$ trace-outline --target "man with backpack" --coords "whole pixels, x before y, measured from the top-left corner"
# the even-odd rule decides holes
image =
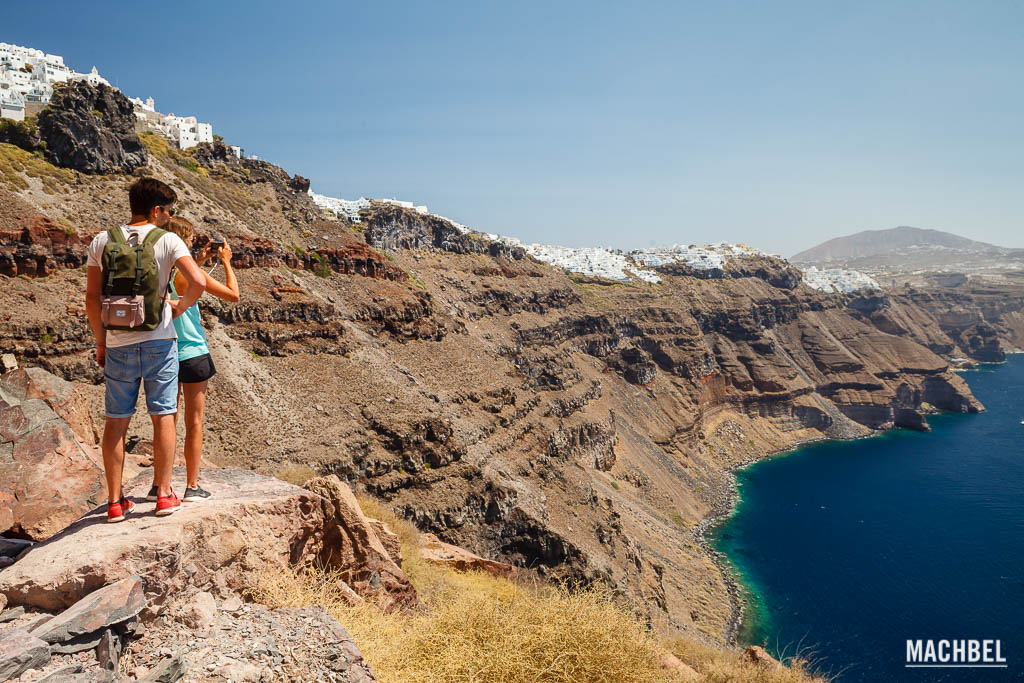
[[[138,399],[140,383],[144,383],[147,406],[153,425],[155,483],[158,489],[156,515],[171,515],[181,504],[170,485],[174,456],[178,382],[178,353],[173,318],[191,306],[205,290],[205,277],[180,237],[163,229],[172,217],[177,194],[163,182],[146,176],[133,183],[128,192],[132,216],[129,224],[98,233],[88,249],[86,309],[97,344],[96,359],[105,375],[105,423],[102,448],[108,495],[107,522],[120,522],[135,506],[122,493],[123,442]],[[184,304],[175,310],[167,302],[167,284],[176,265],[188,284],[181,298]]]

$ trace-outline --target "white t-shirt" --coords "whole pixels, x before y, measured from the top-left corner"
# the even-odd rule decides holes
[[[173,314],[169,305],[165,302],[163,308],[161,323],[157,328],[148,331],[106,330],[106,347],[119,347],[152,340],[167,339],[175,339],[177,335],[172,321]],[[166,286],[171,269],[179,258],[190,256],[190,252],[180,237],[175,234],[168,232],[154,244],[154,254],[157,262],[162,296],[166,294]],[[109,240],[108,232],[104,230],[95,236],[88,249],[87,266],[102,267],[102,257],[104,249]],[[137,246],[154,227],[151,223],[139,226],[122,226],[126,239],[131,246]]]

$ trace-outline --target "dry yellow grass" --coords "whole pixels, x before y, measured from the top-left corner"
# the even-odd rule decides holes
[[[787,683],[812,680],[800,670],[764,671],[743,663],[737,650],[719,650],[680,639],[660,643],[645,627],[601,590],[573,591],[543,583],[516,583],[475,572],[462,573],[421,560],[417,532],[410,523],[397,519],[373,499],[360,499],[365,514],[386,521],[402,541],[403,566],[419,594],[424,609],[411,614],[383,614],[371,605],[350,606],[337,587],[338,577],[330,572],[312,570],[299,575],[284,569],[267,572],[253,594],[256,599],[272,607],[323,605],[353,636],[381,683],[537,683],[645,683],[691,680],[660,668],[659,657],[670,651],[702,673],[700,680]]]
[[[52,194],[62,185],[74,181],[74,173],[54,166],[40,157],[7,143],[0,143],[0,178],[13,190],[27,190],[29,186],[22,175],[40,179],[46,192]]]
[[[274,476],[279,479],[295,485],[301,487],[309,480],[316,477],[317,473],[310,466],[301,464],[289,465],[282,468],[276,472]]]
[[[259,600],[274,607],[321,604],[349,630],[382,683],[463,682],[501,681],[510,683],[544,681],[574,683],[583,681],[641,683],[670,680],[656,662],[661,649],[636,621],[615,606],[607,595],[596,592],[571,592],[553,587],[526,587],[478,573],[457,573],[445,568],[408,563],[425,608],[416,614],[383,614],[370,606],[349,606],[336,588],[336,577],[326,572],[311,571],[300,577],[284,571],[268,574],[256,592]]]
[[[787,667],[769,669],[749,664],[743,661],[739,650],[712,647],[687,638],[672,638],[663,641],[663,645],[673,654],[701,674],[700,680],[709,683],[828,683],[829,677],[811,672],[807,660],[797,656],[786,660]]]

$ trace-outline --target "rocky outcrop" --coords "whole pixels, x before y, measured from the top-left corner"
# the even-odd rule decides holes
[[[97,589],[58,614],[26,613],[20,608],[4,613],[6,625],[0,627],[0,681],[24,674],[31,680],[62,681],[104,681],[127,680],[172,682],[182,679],[259,681],[267,670],[290,679],[335,680],[370,683],[376,678],[347,631],[321,607],[271,609],[258,604],[245,605],[235,594],[218,601],[209,592],[190,590],[177,595],[159,608],[162,618],[157,619],[144,594],[142,577],[132,576]]]
[[[947,356],[965,357],[980,362],[1002,362],[1007,352],[1024,348],[1024,286],[1002,278],[990,281],[980,277],[946,287],[933,287],[926,289],[907,287],[876,295],[851,297],[847,304],[879,329],[887,333],[911,338],[935,352]]]
[[[344,571],[353,581],[352,589],[362,597],[392,609],[416,605],[415,592],[399,568],[391,562],[376,537],[365,532],[356,507],[337,508],[333,501],[310,491],[267,477],[243,470],[204,468],[204,485],[214,496],[204,505],[184,506],[171,517],[155,518],[144,498],[152,479],[148,472],[125,487],[131,497],[138,502],[136,512],[120,524],[106,524],[103,505],[46,541],[36,545],[0,575],[0,591],[13,604],[56,610],[68,607],[98,588],[133,575],[140,576],[149,605],[160,605],[189,586],[216,591],[240,591],[257,583],[260,572],[276,566],[311,564]],[[346,499],[343,491],[334,496],[339,503]]]
[[[44,540],[60,530],[106,498],[101,455],[95,445],[97,432],[86,403],[71,384],[37,368],[6,373],[0,377],[0,532],[32,540]]]
[[[420,534],[420,556],[424,561],[451,567],[459,571],[481,571],[496,577],[514,581],[518,576],[518,569],[511,565],[483,558],[460,547],[445,543],[432,534]]]
[[[0,143],[12,144],[24,150],[32,152],[40,148],[42,141],[39,134],[38,127],[33,119],[29,118],[22,121],[16,121],[6,118],[0,118]]]
[[[327,556],[322,558],[328,565],[338,568],[345,583],[363,598],[372,601],[385,611],[406,609],[417,605],[416,593],[402,570],[391,557],[376,533],[373,524],[362,512],[351,490],[335,476],[330,476],[311,480],[305,484],[305,488],[332,502],[336,522],[325,529],[324,539],[329,548]]]
[[[101,84],[94,86],[84,81],[55,84],[54,93],[47,108],[42,111],[37,118],[40,136],[45,143],[47,159],[57,166],[74,169],[89,174],[128,173],[148,163],[148,152],[136,135],[134,109],[131,102],[118,90]]]
[[[24,226],[17,230],[0,232],[0,275],[36,277],[50,276],[59,269],[78,268],[86,263],[87,249],[90,239],[59,225],[45,216],[37,215],[28,218]]]
[[[784,668],[784,665],[773,657],[761,646],[750,646],[744,651],[743,660],[745,662],[769,670],[780,670]]]
[[[608,423],[586,422],[569,428],[561,427],[548,437],[547,454],[553,458],[580,458],[597,469],[606,471],[611,469],[615,462],[615,453],[614,448],[617,441],[614,414],[611,414]]]
[[[373,202],[370,209],[361,212],[361,219],[365,225],[365,240],[373,247],[392,250],[432,248],[459,254],[483,254],[515,260],[525,259],[525,251],[519,247],[513,247],[491,240],[480,234],[473,232],[463,233],[452,222],[430,214],[423,214],[388,202]]]
[[[803,279],[802,272],[782,259],[760,256],[732,256],[722,267],[708,268],[697,268],[685,263],[672,263],[652,268],[657,272],[678,277],[692,277],[706,280],[732,278],[757,278],[781,289],[791,290],[799,286]]]

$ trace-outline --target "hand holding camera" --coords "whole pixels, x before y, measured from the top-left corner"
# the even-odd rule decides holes
[[[211,247],[216,247],[218,257],[221,263],[226,264],[230,263],[232,256],[232,252],[230,247],[226,241],[222,239],[219,243],[215,243],[211,244]]]

